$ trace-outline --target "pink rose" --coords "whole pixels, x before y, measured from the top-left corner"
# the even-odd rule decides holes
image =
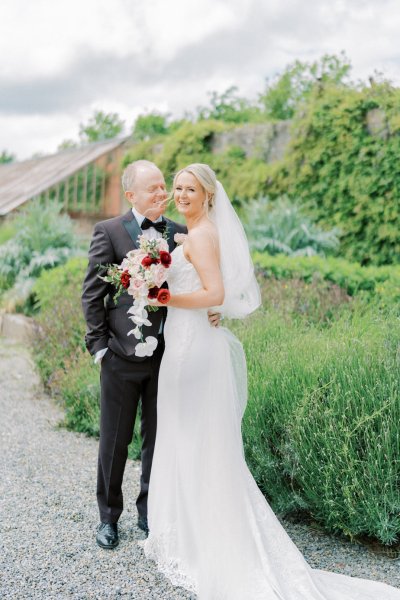
[[[152,268],[152,278],[154,282],[155,286],[160,287],[165,282],[166,278],[166,270],[162,264],[157,264],[159,265],[154,265]]]
[[[137,251],[132,251],[132,253],[136,253],[129,257],[133,264],[141,264],[145,256],[147,256],[147,253],[145,252],[139,251],[135,250]]]
[[[134,296],[141,292],[144,292],[147,288],[146,282],[140,279],[135,279],[131,278],[129,289],[129,293]]]
[[[168,251],[169,249],[169,248],[167,240],[163,238],[159,238],[158,240],[157,238],[157,246],[160,252],[161,251]]]

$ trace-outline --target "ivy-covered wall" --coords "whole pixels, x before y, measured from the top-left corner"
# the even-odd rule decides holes
[[[261,133],[263,124],[254,125],[255,146],[251,152],[248,145],[253,125],[236,126],[222,121],[206,119],[195,122],[184,121],[180,126],[165,135],[138,143],[125,155],[124,164],[140,158],[152,160],[161,167],[169,184],[177,170],[192,162],[206,162],[213,167],[233,201],[245,210],[247,201],[260,195],[268,195],[273,199],[285,194],[297,201],[326,228],[339,227],[342,232],[340,254],[350,260],[355,260],[364,264],[400,263],[400,90],[384,82],[367,88],[330,84],[315,87],[299,108],[291,125],[289,138],[287,122],[265,122],[265,137]],[[269,152],[269,148],[280,147],[279,135],[285,141],[286,152]]]
[[[293,136],[284,160],[274,167],[274,174],[267,186],[267,192],[275,196],[285,192],[290,196],[299,199],[317,218],[323,225],[340,227],[343,233],[341,251],[348,259],[359,261],[363,264],[387,264],[400,261],[400,90],[384,84],[358,90],[331,86],[319,93],[315,92],[293,123]]]

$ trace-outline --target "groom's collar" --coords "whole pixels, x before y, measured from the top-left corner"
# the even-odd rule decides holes
[[[140,228],[145,218],[145,216],[144,216],[136,210],[136,208],[132,206],[132,212]],[[154,221],[153,222],[157,223],[162,221],[162,216],[159,217],[159,218]]]
[[[123,220],[123,225],[134,243],[135,249],[138,245],[138,238],[142,233],[140,226],[132,208],[124,215]],[[174,238],[174,229],[173,222],[168,219],[161,216],[159,220],[163,219],[167,224],[167,239],[170,251],[174,249],[175,245]],[[141,224],[144,218],[143,216],[142,216]],[[138,215],[141,216],[139,212]]]

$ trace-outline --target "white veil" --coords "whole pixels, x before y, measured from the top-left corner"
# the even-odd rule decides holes
[[[231,318],[244,318],[261,305],[261,296],[259,286],[255,277],[253,264],[246,235],[242,225],[221,183],[217,181],[216,193],[213,206],[209,212],[210,219],[216,225],[219,236],[221,263],[221,269],[224,283],[225,297],[223,305],[217,308],[225,316]]]

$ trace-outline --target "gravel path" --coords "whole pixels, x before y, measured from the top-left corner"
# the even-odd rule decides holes
[[[94,536],[98,521],[95,488],[97,453],[97,441],[57,428],[63,412],[43,393],[27,350],[0,338],[0,571],[0,597],[13,600],[26,599],[131,599],[194,600],[193,596],[178,588],[173,588],[154,568],[153,564],[145,559],[136,542],[145,536],[135,525],[136,515],[134,500],[137,494],[140,464],[130,461],[127,466],[124,486],[126,506],[120,521],[120,546],[113,551],[104,551],[96,546]],[[285,527],[312,566],[363,577],[377,579],[400,587],[400,562],[372,554],[365,548],[326,535],[307,526],[285,523]]]

